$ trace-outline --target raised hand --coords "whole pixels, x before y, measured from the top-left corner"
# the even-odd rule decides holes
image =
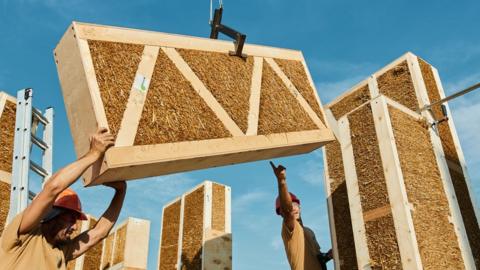
[[[286,180],[286,168],[284,166],[280,165],[278,167],[274,165],[275,164],[271,161],[270,160],[270,164],[276,177],[277,177],[277,180]]]
[[[96,133],[90,136],[90,153],[94,155],[98,158],[100,158],[105,152],[108,148],[114,145],[114,141],[115,139],[113,135],[108,132],[107,128],[102,127],[97,129]]]

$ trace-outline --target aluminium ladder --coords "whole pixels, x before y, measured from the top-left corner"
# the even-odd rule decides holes
[[[42,186],[47,179],[51,176],[52,172],[53,121],[54,111],[51,107],[46,109],[44,113],[32,106],[33,89],[29,88],[18,91],[17,96],[15,129],[12,170],[10,204],[9,213],[7,219],[7,224],[18,214],[26,208],[30,199],[31,201],[36,194],[30,190],[29,179],[30,170],[34,172],[40,176],[42,180]],[[42,165],[38,164],[31,160],[30,157],[33,145],[36,145],[42,152]],[[42,138],[37,137],[36,134],[39,125],[44,125]]]

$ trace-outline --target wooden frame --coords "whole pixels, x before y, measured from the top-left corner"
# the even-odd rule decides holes
[[[316,103],[317,101],[322,118],[324,114],[319,98],[302,54],[298,51],[246,44],[243,52],[254,57],[254,61],[249,101],[248,128],[243,132],[179,53],[175,49],[190,49],[214,52],[227,53],[234,48],[231,42],[130,29],[73,22],[64,35],[55,50],[55,57],[77,156],[81,156],[89,150],[88,135],[94,132],[98,126],[109,126],[102,100],[89,47],[88,40],[117,42],[145,45],[136,76],[144,80],[145,91],[138,92],[134,82],[131,89],[126,107],[119,129],[115,147],[108,150],[103,162],[98,162],[84,174],[85,185],[95,185],[120,179],[133,179],[263,159],[300,154],[310,152],[334,140],[334,136],[291,81],[273,59],[279,59],[297,61],[301,63]],[[231,136],[219,139],[145,145],[134,145],[134,140],[145,101],[156,58],[159,51],[166,54],[187,81],[224,126]],[[311,131],[302,131],[262,135],[257,135],[260,107],[260,92],[262,81],[262,68],[265,64],[270,67],[293,96],[302,110],[318,129]],[[192,149],[204,149],[200,151],[192,153]]]
[[[164,206],[162,212],[162,224],[160,230],[160,237],[157,269],[161,269],[162,248],[163,226],[166,222],[174,222],[170,220],[165,220],[165,209],[180,201],[179,232],[177,245],[178,245],[176,270],[182,269],[182,262],[184,241],[183,243],[185,213],[186,197],[202,188],[203,188],[203,197],[202,242],[201,253],[200,257],[201,263],[201,269],[215,270],[232,269],[232,243],[231,220],[231,188],[217,183],[213,182],[207,180],[193,188],[174,200]],[[224,230],[215,230],[212,226],[212,216],[215,210],[213,205],[215,198],[213,191],[213,185],[217,185],[224,188],[224,206],[223,212],[224,214]]]
[[[463,221],[458,202],[456,198],[455,191],[443,150],[440,138],[438,132],[431,128],[429,128],[430,137],[433,145],[437,163],[441,176],[447,199],[450,207],[450,211],[455,230],[465,265],[467,269],[475,269],[475,264]],[[430,103],[418,60],[417,56],[410,54],[407,59],[409,68],[411,73],[418,102],[419,102],[419,107],[422,108]],[[420,112],[428,121],[430,123],[434,122],[432,115],[427,111]]]
[[[383,171],[385,176],[390,203],[390,207],[378,208],[363,214],[364,221],[359,222],[358,212],[362,211],[354,202],[350,202],[350,208],[352,223],[356,223],[355,227],[361,227],[367,220],[374,219],[385,214],[391,208],[401,259],[402,269],[423,269],[423,265],[413,222],[413,206],[408,199],[404,179],[388,109],[390,106],[415,119],[431,124],[434,120],[430,112],[423,112],[413,111],[405,106],[379,93],[378,84],[376,78],[402,62],[406,62],[408,67],[419,109],[430,103],[418,58],[409,52],[367,78],[327,105],[325,112],[330,127],[341,144],[342,149],[343,163],[347,185],[349,200],[355,200],[354,196],[358,196],[358,186],[355,186],[355,162],[351,153],[351,146],[348,120],[347,116],[369,102],[374,118],[375,128],[380,150]],[[439,171],[446,200],[448,204],[449,222],[454,225],[452,233],[455,234],[463,263],[466,269],[475,269],[475,264],[458,203],[449,170],[449,163],[445,156],[439,134],[435,129],[429,128],[428,136],[432,144],[436,164]],[[368,85],[370,100],[358,106],[337,119],[333,115],[330,108],[365,85]],[[465,161],[452,119],[448,122],[461,166],[456,166],[454,169],[463,174],[473,203],[474,204]],[[441,98],[445,97],[437,70],[430,66]],[[327,197],[330,196],[327,158],[325,156],[325,185],[327,189]],[[365,232],[360,230],[354,230],[355,238],[365,237]],[[331,227],[335,226],[332,213],[329,213]],[[333,211],[334,207],[329,200],[329,212]],[[475,214],[478,220],[478,209],[474,208]],[[358,254],[358,248],[356,240],[357,258],[362,258]],[[334,248],[336,235],[332,235]],[[335,127],[337,120],[339,128]],[[331,231],[335,232],[335,227]]]
[[[151,221],[130,217],[118,225],[111,231],[109,235],[114,235],[114,240],[112,246],[112,250],[110,258],[106,258],[106,250],[107,248],[106,239],[103,240],[103,245],[102,256],[100,266],[101,268],[106,262],[110,262],[109,267],[101,270],[111,269],[109,270],[132,269],[147,269],[147,263],[149,244],[150,222]],[[116,242],[118,241],[119,235],[119,229],[126,228],[124,243],[124,250],[117,250]],[[114,256],[119,253],[124,259],[120,262],[114,264]]]
[[[339,130],[339,140],[341,147],[342,155],[344,162],[345,181],[346,181],[352,225],[354,236],[358,267],[358,269],[367,270],[371,269],[370,258],[365,229],[365,224],[361,202],[353,151],[351,140],[350,130],[348,118],[345,116],[338,120]]]

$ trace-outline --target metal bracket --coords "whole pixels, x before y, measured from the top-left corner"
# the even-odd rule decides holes
[[[211,23],[211,30],[210,39],[218,39],[219,32],[235,40],[234,41],[235,51],[230,51],[229,54],[233,56],[238,56],[244,59],[248,56],[242,53],[244,45],[246,39],[246,35],[239,32],[225,25],[221,24],[223,9],[222,7],[215,10],[213,21]]]

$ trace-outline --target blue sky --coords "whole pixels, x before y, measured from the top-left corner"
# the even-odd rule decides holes
[[[224,23],[248,34],[246,42],[302,50],[324,105],[361,80],[407,51],[411,51],[438,67],[447,95],[480,80],[480,42],[478,13],[480,9],[480,1],[404,1],[376,0],[368,1],[316,0],[294,1],[272,0],[225,0]],[[209,1],[163,1],[139,0],[135,1],[33,0],[0,0],[0,88],[13,95],[19,88],[34,87],[36,107],[54,106],[56,111],[55,125],[54,168],[59,168],[76,159],[52,54],[53,49],[72,20],[205,37],[209,36]],[[151,220],[149,270],[156,267],[162,205],[206,179],[217,181],[232,187],[233,206],[234,268],[243,270],[288,269],[280,236],[281,220],[273,213],[273,202],[276,195],[275,181],[267,162],[263,161],[130,182],[127,196],[120,220],[130,216]],[[321,150],[311,154],[275,160],[287,166],[290,189],[301,197],[304,222],[314,230],[321,245],[325,250],[331,247],[323,183],[323,167]],[[480,198],[480,159],[480,125],[478,118],[480,111],[480,91],[455,100],[450,104],[469,168],[475,195]],[[103,187],[84,189],[76,183],[86,211],[99,216],[107,206],[113,192]]]

